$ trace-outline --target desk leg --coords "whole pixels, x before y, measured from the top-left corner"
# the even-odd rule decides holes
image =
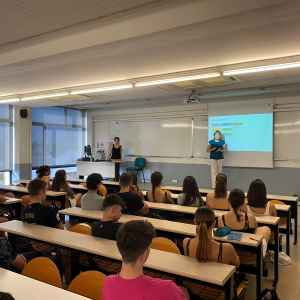
[[[291,224],[291,212],[289,209],[288,214],[287,227],[286,244],[286,251],[287,255],[290,255],[290,234],[291,226],[290,228]],[[296,232],[295,230],[295,235],[296,237]],[[298,229],[295,228],[296,231]]]
[[[256,260],[257,260],[256,264],[257,268],[256,285],[256,297],[258,297],[260,295],[262,287],[262,276],[263,272],[262,253],[262,243],[258,248],[257,246],[257,251]]]
[[[294,217],[294,245],[298,244],[297,243],[297,239],[298,233],[297,231],[298,227],[297,229],[298,225],[298,212],[297,203],[296,201],[293,205],[293,207],[294,213],[293,211]]]
[[[275,285],[278,281],[279,273],[278,267],[279,249],[279,226],[278,223],[275,227],[274,225],[274,238],[275,242],[274,257],[274,283]]]
[[[233,279],[234,281],[234,276],[232,276],[226,283],[224,287],[224,289],[225,295],[224,300],[232,300],[233,298],[233,292],[234,284]]]

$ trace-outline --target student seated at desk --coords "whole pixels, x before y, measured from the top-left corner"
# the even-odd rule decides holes
[[[106,277],[105,280],[103,290],[103,299],[106,300],[128,300],[126,299],[135,300],[139,299],[148,300],[152,299],[159,300],[184,300],[186,298],[182,290],[171,280],[163,280],[158,278],[154,278],[144,275],[143,270],[143,266],[149,255],[151,242],[155,235],[155,231],[153,227],[150,223],[143,221],[132,221],[122,225],[117,235],[117,245],[122,257],[123,262],[121,270],[119,274]]]
[[[148,201],[153,202],[166,203],[173,204],[174,202],[172,199],[171,193],[169,191],[165,190],[162,189],[161,186],[163,178],[162,174],[159,172],[153,172],[151,176],[152,191],[147,193],[147,195]]]
[[[103,206],[103,215],[101,220],[93,223],[92,226],[92,235],[103,238],[112,240],[116,240],[116,235],[118,230],[121,225],[118,221],[122,214],[122,210],[124,205],[122,199],[116,194],[110,194],[104,199]]]
[[[216,182],[214,192],[209,193],[207,194],[206,203],[207,207],[212,208],[210,209],[225,210],[229,210],[230,208],[229,202],[228,200],[227,181],[227,177],[225,174],[221,173],[216,176]]]
[[[148,214],[149,210],[148,206],[144,203],[143,199],[138,193],[130,191],[131,176],[127,173],[123,173],[120,177],[120,191],[118,195],[120,196],[124,203],[125,207],[124,212],[131,214],[140,215],[144,215]]]
[[[83,209],[88,210],[100,210],[102,209],[104,197],[103,197],[98,194],[98,190],[100,186],[102,181],[102,177],[101,175],[96,173],[91,173],[87,178],[86,184],[88,189],[87,193],[82,196],[80,200],[80,201],[77,202],[77,206],[79,206]]]
[[[277,212],[275,207],[267,198],[267,192],[266,187],[263,181],[259,179],[257,179],[250,183],[249,189],[247,194],[248,204],[248,211],[257,216],[269,215],[272,216],[277,216]]]
[[[229,212],[222,216],[218,218],[218,227],[222,227],[226,226],[235,231],[238,231],[254,233],[257,227],[256,219],[254,215],[248,214],[246,209],[245,202],[245,194],[242,190],[238,189],[233,189],[229,195],[229,201],[231,208]]]
[[[6,237],[5,234],[0,232],[0,267],[3,268],[14,271],[22,271],[26,263],[26,262],[25,258],[21,255],[17,254],[14,248]]]
[[[71,200],[74,200],[76,204],[78,200],[81,196],[81,194],[79,194],[75,195],[73,191],[70,187],[67,181],[67,175],[65,170],[58,170],[55,174],[55,176],[52,183],[52,190],[58,192],[65,192],[66,194],[67,199],[66,204],[67,202],[70,207],[71,205]]]
[[[46,166],[41,166],[36,170],[37,178],[35,178],[45,182],[47,185],[47,189],[49,189],[51,188],[50,179],[51,170],[49,166],[45,165]]]
[[[214,212],[210,208],[202,207],[198,208],[195,214],[194,222],[197,227],[197,236],[194,238],[188,238],[184,239],[183,243],[183,247],[185,255],[195,257],[201,262],[206,261],[212,261],[219,262],[232,265],[239,266],[240,261],[238,256],[233,246],[229,243],[221,243],[213,239],[212,231],[215,225],[215,216]]]
[[[232,244],[228,243],[222,243],[217,241],[213,239],[213,229],[215,226],[215,216],[214,211],[206,207],[198,208],[195,214],[194,222],[196,226],[196,232],[197,234],[195,238],[188,238],[184,239],[183,243],[184,255],[194,257],[200,262],[205,262],[210,261],[233,265],[238,267],[240,263],[240,260],[238,255]],[[190,291],[193,295],[197,295],[201,299],[205,299],[205,290],[203,291],[200,285],[195,284],[191,283],[185,283],[185,285]],[[216,298],[218,297],[216,294]]]
[[[178,199],[177,201],[179,205],[188,206],[199,207],[204,205],[204,202],[199,191],[199,188],[197,183],[194,177],[192,176],[188,176],[184,178],[183,187],[183,193],[182,193],[178,195]]]
[[[22,198],[23,211],[22,216],[22,220],[28,223],[33,223],[50,227],[62,228],[62,225],[57,217],[57,213],[54,207],[52,207],[46,199],[46,189],[47,185],[45,182],[38,179],[35,179],[29,183],[28,188],[29,195]]]

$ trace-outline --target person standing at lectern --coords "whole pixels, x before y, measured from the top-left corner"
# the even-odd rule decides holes
[[[224,156],[224,152],[226,151],[226,146],[225,141],[223,135],[220,130],[216,130],[214,133],[213,139],[209,141],[208,146],[206,151],[210,153],[211,167],[211,178],[212,188],[215,188],[216,176],[220,173],[222,173],[222,168]]]
[[[111,161],[112,159],[115,163],[115,180],[118,181],[119,181],[120,173],[120,165],[122,157],[122,146],[120,143],[120,138],[118,137],[114,137],[114,140],[111,151]]]

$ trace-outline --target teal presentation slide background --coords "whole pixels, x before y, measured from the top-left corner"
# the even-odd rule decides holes
[[[213,134],[216,130],[220,130],[225,137],[225,141],[228,147],[228,151],[234,151],[273,152],[273,113],[262,113],[260,114],[247,114],[233,115],[213,116],[209,116],[208,121],[208,138],[209,140],[213,138]]]

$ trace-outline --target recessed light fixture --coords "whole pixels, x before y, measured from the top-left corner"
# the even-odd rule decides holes
[[[104,87],[94,88],[78,90],[71,91],[70,94],[73,95],[85,94],[98,93],[108,91],[113,91],[118,90],[134,88],[132,84],[124,84],[122,85],[110,86]]]
[[[177,77],[163,79],[144,81],[140,82],[136,82],[135,86],[138,87],[142,87],[156,85],[170,84],[173,83],[188,81],[194,80],[205,79],[220,77],[222,75],[221,74],[217,72],[212,72],[214,73],[203,74],[193,75]]]
[[[5,99],[0,99],[0,104],[13,103],[19,102],[21,100],[18,98],[7,98]]]
[[[61,93],[44,94],[37,95],[31,96],[29,96],[21,97],[21,101],[25,101],[38,100],[42,99],[55,98],[59,97],[68,96],[69,94],[69,92],[59,92]]]
[[[236,69],[231,70],[227,70],[223,72],[223,75],[226,76],[238,75],[254,73],[270,71],[277,70],[281,70],[285,69],[296,68],[300,67],[300,62],[291,62],[293,63],[274,64],[270,65],[253,67]]]

